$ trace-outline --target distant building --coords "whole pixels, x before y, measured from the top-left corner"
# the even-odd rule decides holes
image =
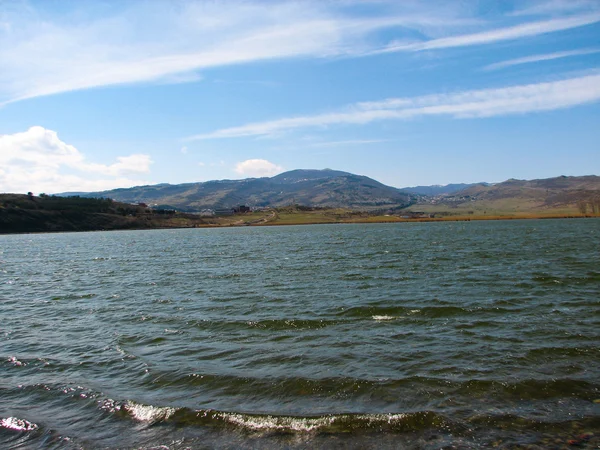
[[[241,206],[235,207],[233,208],[233,212],[236,213],[243,213],[250,212],[251,210],[251,208],[247,206],[243,205],[239,205]]]

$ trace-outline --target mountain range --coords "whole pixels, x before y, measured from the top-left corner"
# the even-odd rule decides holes
[[[455,209],[461,206],[470,209],[477,205],[508,211],[514,210],[560,208],[574,211],[582,202],[588,203],[592,209],[600,196],[600,176],[569,177],[563,176],[537,180],[520,180],[512,179],[499,183],[452,184],[444,186],[419,186],[400,189],[388,186],[368,177],[331,169],[317,170],[305,170],[299,169],[282,173],[273,177],[225,180],[179,184],[161,184],[87,193],[69,193],[60,195],[78,195],[82,197],[108,198],[125,203],[144,203],[159,208],[193,212],[208,209],[227,209],[242,205],[253,207],[279,207],[294,204],[316,207],[370,210],[399,209],[411,206],[418,209],[422,205],[438,210],[445,206]]]
[[[368,177],[331,169],[317,170],[299,170],[285,172],[273,177],[213,181],[172,185],[162,184],[88,193],[67,193],[58,195],[78,195],[84,197],[104,197],[127,203],[144,203],[164,208],[170,208],[186,211],[200,211],[204,209],[224,209],[244,205],[255,207],[276,207],[297,204],[318,207],[342,207],[356,209],[375,209],[404,207],[410,205],[413,198],[410,194],[383,184]]]
[[[591,175],[589,176],[573,177],[561,176],[552,178],[532,180],[522,180],[512,179],[492,185],[476,184],[453,194],[472,201],[503,201],[520,199],[536,205],[540,208],[558,208],[585,203],[591,204],[593,209],[600,198],[600,177]]]

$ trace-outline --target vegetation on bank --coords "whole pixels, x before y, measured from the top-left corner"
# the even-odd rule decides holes
[[[82,231],[192,226],[197,222],[198,217],[164,210],[154,211],[143,205],[134,205],[118,202],[105,198],[60,197],[41,194],[40,196],[13,194],[0,194],[0,233],[64,231]]]
[[[410,208],[395,210],[363,211],[341,208],[308,207],[297,205],[279,208],[273,208],[224,216],[209,217],[170,210],[149,208],[144,204],[129,204],[102,198],[64,197],[43,195],[0,194],[0,233],[113,230],[127,229],[182,228],[236,226],[286,225],[341,223],[374,223],[471,220],[524,219],[539,218],[588,217],[600,215],[600,210],[586,207],[585,214],[577,204],[570,208],[552,208],[536,211],[521,204],[486,204],[462,206],[449,207],[445,205],[414,205]]]

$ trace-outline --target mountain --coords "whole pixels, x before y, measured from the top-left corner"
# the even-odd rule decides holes
[[[590,214],[594,215],[600,212],[600,176],[589,175],[577,177],[573,176],[563,176],[545,179],[525,180],[510,179],[506,181],[492,185],[483,183],[472,185],[462,190],[439,197],[423,197],[410,209],[432,213],[444,213],[453,215],[468,214],[494,214],[500,216],[526,214]]]
[[[487,185],[487,183],[473,183],[471,184],[459,183],[457,184],[438,185],[424,186],[419,186],[400,188],[404,192],[420,195],[431,196],[448,195],[479,184],[483,185]]]
[[[467,196],[474,200],[526,199],[539,202],[541,206],[551,207],[575,203],[579,201],[588,201],[600,195],[600,176],[592,176],[571,177],[563,176],[545,179],[527,180],[510,179],[506,181],[492,185],[474,185],[455,193],[455,196],[465,197]]]
[[[298,169],[285,172],[271,178],[271,181],[281,184],[286,184],[300,182],[310,180],[315,180],[339,177],[353,176],[353,174],[347,172],[328,169],[319,170],[311,169]]]
[[[200,211],[204,209],[218,209],[244,205],[256,207],[273,207],[289,205],[293,203],[312,207],[340,207],[362,209],[394,208],[410,205],[412,196],[397,189],[383,184],[368,177],[329,169],[323,170],[294,170],[269,178],[253,178],[241,180],[224,180],[172,185],[168,184],[152,185],[90,193],[77,193],[83,197],[101,197],[129,203],[143,203],[187,211]]]

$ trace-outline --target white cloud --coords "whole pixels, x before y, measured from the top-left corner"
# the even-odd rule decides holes
[[[600,20],[597,13],[520,24],[510,28],[488,30],[495,25],[484,23],[473,16],[471,9],[454,2],[432,5],[416,2],[372,2],[373,16],[357,17],[352,7],[356,2],[253,2],[241,1],[215,2],[108,2],[102,9],[90,7],[88,3],[68,3],[59,15],[52,15],[49,8],[37,8],[19,2],[3,12],[0,31],[0,105],[35,97],[103,86],[145,82],[192,82],[200,79],[198,71],[214,67],[270,60],[278,58],[358,56],[383,52],[428,50],[479,44],[526,37],[583,26]],[[379,33],[383,30],[397,42],[417,34],[425,37],[421,43],[391,44]],[[477,33],[456,35],[457,28],[463,31],[474,27],[488,29]],[[100,17],[92,15],[100,11],[105,15]]]
[[[187,146],[183,146],[180,150],[181,153],[183,154],[187,154],[188,152],[188,148]]]
[[[235,172],[241,175],[252,177],[263,177],[276,175],[284,170],[282,167],[263,159],[250,159],[236,164]]]
[[[521,8],[516,10],[510,15],[517,16],[535,15],[558,14],[568,13],[570,12],[597,11],[600,5],[597,0],[536,0],[532,1],[520,1],[517,5]]]
[[[44,95],[108,85],[154,81],[196,81],[199,69],[279,58],[336,55],[351,47],[367,33],[409,19],[358,20],[337,16],[331,11],[315,2],[252,3],[243,1],[232,1],[225,3],[199,2],[164,3],[160,2],[143,2],[125,3],[111,16],[100,18],[88,18],[85,11],[66,12],[60,17],[48,17],[33,8],[24,8],[7,16],[13,31],[5,31],[0,36],[0,104]]]
[[[395,44],[393,43],[384,49],[371,52],[371,54],[396,52],[407,51],[421,51],[488,44],[501,41],[512,40],[540,35],[575,28],[600,22],[600,14],[596,13],[571,17],[521,24],[510,27],[491,30],[477,33],[447,37],[415,43],[403,43]]]
[[[87,162],[85,156],[74,147],[60,140],[56,132],[39,126],[34,126],[23,132],[7,135],[0,135],[0,192],[37,192],[54,193],[72,191],[93,191],[124,187],[149,183],[146,181],[130,179],[127,175],[149,173],[152,161],[148,155],[139,154],[117,157],[117,162],[109,165]]]
[[[568,57],[592,54],[600,52],[600,49],[583,49],[579,50],[557,52],[546,54],[541,54],[535,55],[503,61],[486,66],[483,70],[495,70],[517,65],[564,58]]]
[[[381,120],[402,120],[422,116],[448,116],[456,118],[479,117],[490,117],[514,114],[520,114],[561,109],[600,101],[600,74],[593,74],[585,76],[558,81],[490,89],[466,91],[449,94],[443,94],[409,98],[392,98],[381,101],[357,103],[340,111],[309,116],[286,118],[222,129],[207,133],[189,137],[188,140],[199,140],[269,135],[300,128],[321,127],[345,124],[364,124]]]

